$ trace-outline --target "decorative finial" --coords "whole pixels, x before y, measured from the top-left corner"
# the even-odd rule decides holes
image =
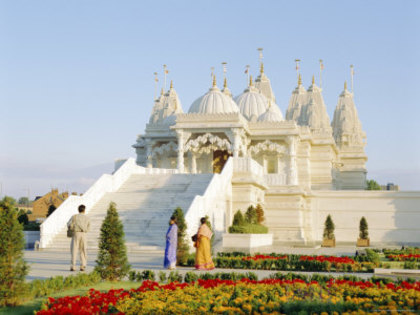
[[[247,84],[249,82],[250,72],[249,74],[250,65],[246,65],[246,68],[245,73],[247,76]]]
[[[166,81],[167,75],[169,72],[167,69],[167,65],[165,64],[163,65],[164,75],[164,88],[166,91]]]
[[[227,87],[227,79],[225,76],[224,81],[224,89],[228,88]]]
[[[161,91],[161,93],[159,94],[163,95],[164,93],[164,88],[162,86]]]
[[[345,81],[344,84],[344,91],[347,91],[347,81]]]
[[[223,72],[223,77],[226,78],[227,69],[226,64],[227,66],[227,62],[222,62]]]
[[[315,83],[315,78],[313,74],[312,79],[312,85],[316,84]]]
[[[260,69],[260,74],[263,74],[264,72],[264,66],[263,62],[261,62]]]
[[[298,86],[301,86],[302,84],[302,79],[301,74],[299,74],[298,79]]]
[[[157,98],[158,84],[158,80],[159,82],[158,78],[158,74],[159,73],[155,72],[154,73],[155,79],[154,77],[155,85],[155,93],[154,97],[155,99]]]
[[[214,69],[216,68],[212,67],[211,68],[211,75],[212,79],[214,75]]]
[[[302,60],[298,59],[295,59],[296,66],[295,69],[296,67],[297,77],[299,76],[300,65],[300,61]]]
[[[258,48],[257,50],[259,51],[259,55],[260,69],[260,70],[261,75],[264,71],[263,62],[263,52],[262,54],[263,48]]]
[[[323,60],[321,59],[319,60],[320,66],[320,74],[319,83],[321,89],[322,87],[322,72],[324,69]]]
[[[170,87],[170,89],[173,89],[173,80],[171,80]]]
[[[250,75],[249,84],[249,86],[252,86],[253,84],[252,75]]]
[[[216,82],[216,77],[213,73],[213,87],[217,87]]]

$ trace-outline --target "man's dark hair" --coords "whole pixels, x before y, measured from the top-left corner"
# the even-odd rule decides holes
[[[82,206],[81,204],[78,208],[79,213],[81,213],[85,212],[86,206],[82,204]]]
[[[206,218],[204,217],[203,216],[200,220],[201,224],[205,224],[206,222]]]

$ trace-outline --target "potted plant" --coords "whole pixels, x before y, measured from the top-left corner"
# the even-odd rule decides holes
[[[240,248],[241,250],[250,251],[252,248],[272,245],[273,235],[268,233],[268,228],[261,223],[264,221],[264,212],[262,206],[258,205],[255,207],[251,205],[243,215],[240,209],[234,215],[232,226],[230,226],[227,233],[223,235],[223,247],[226,248],[236,249]]]
[[[335,239],[334,232],[335,226],[330,215],[328,215],[324,224],[323,240],[321,246],[324,247],[335,247]]]
[[[370,240],[368,236],[368,227],[367,220],[364,218],[366,217],[362,217],[360,221],[359,228],[359,238],[358,238],[356,246],[359,247],[369,247],[370,245]]]

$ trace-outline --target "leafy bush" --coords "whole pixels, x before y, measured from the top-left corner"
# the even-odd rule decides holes
[[[183,276],[177,271],[171,271],[168,277],[168,282],[179,282],[181,283],[183,279]]]
[[[417,268],[417,264],[413,261],[405,261],[403,267],[405,269],[415,269]]]
[[[26,290],[25,278],[28,272],[28,266],[24,259],[23,254],[25,244],[22,224],[21,226],[18,220],[18,213],[11,202],[10,203],[6,196],[0,203],[0,288],[0,306],[13,306],[19,303]]]
[[[266,226],[255,224],[245,224],[241,226],[237,226],[233,225],[229,227],[229,233],[249,234],[264,234],[268,233],[268,229]]]
[[[111,202],[107,211],[107,214],[102,224],[100,237],[98,257],[96,261],[97,265],[95,269],[101,276],[104,279],[114,281],[124,278],[129,273],[130,267],[127,257],[127,253],[124,236],[125,236],[122,222],[119,218],[115,203]]]
[[[362,239],[368,239],[368,225],[366,220],[365,217],[362,217],[360,221],[359,228],[359,237]]]
[[[158,274],[159,281],[161,282],[165,282],[167,279],[166,273],[162,271],[161,270]]]
[[[175,216],[175,219],[177,223],[178,228],[177,249],[177,265],[185,265],[187,262],[189,254],[189,245],[188,241],[186,237],[187,224],[185,220],[183,210],[179,207],[177,207],[174,211],[172,215]]]
[[[151,270],[145,270],[141,273],[142,279],[143,280],[149,280],[154,281],[155,279],[155,273]]]
[[[42,224],[35,222],[29,222],[29,223],[24,225],[24,231],[40,231],[40,225]]]
[[[198,280],[198,274],[197,274],[193,272],[188,272],[185,274],[184,281],[184,282],[189,283],[194,282]]]
[[[257,207],[258,211],[251,205],[247,210],[244,217],[239,209],[236,213],[235,213],[232,226],[228,228],[229,233],[242,234],[264,234],[268,233],[268,228],[261,224],[260,225],[261,220],[264,220],[264,214],[261,206],[259,204]]]
[[[256,207],[257,223],[262,224],[265,220],[264,215],[264,211],[261,205],[259,204],[258,203]]]
[[[324,227],[323,237],[326,239],[333,239],[335,238],[334,233],[335,226],[330,215],[328,215],[325,222]]]

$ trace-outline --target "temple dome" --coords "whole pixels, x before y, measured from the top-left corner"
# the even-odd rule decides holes
[[[213,87],[209,89],[207,93],[194,101],[189,110],[189,113],[212,114],[221,113],[234,113],[239,112],[239,109],[235,102],[228,96],[219,90],[216,85],[215,76],[213,82]]]
[[[244,117],[250,120],[254,117],[257,118],[266,112],[268,106],[268,102],[266,97],[256,88],[250,82],[250,86],[246,89],[245,89],[243,93],[236,97],[235,100],[239,107],[240,111]]]
[[[277,106],[278,105],[271,105],[271,102],[269,106],[267,109],[263,114],[258,117],[258,121],[261,122],[279,122],[284,120],[280,110]],[[277,111],[276,108],[276,106],[277,107]]]

